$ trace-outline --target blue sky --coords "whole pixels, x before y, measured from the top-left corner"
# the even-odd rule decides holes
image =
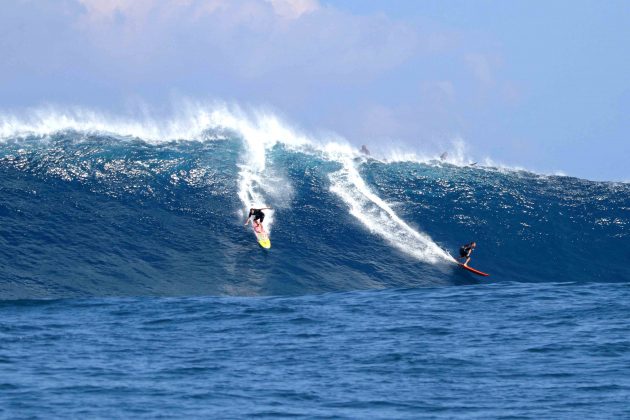
[[[497,162],[548,173],[556,171],[596,180],[630,180],[630,1],[448,1],[346,0],[15,0],[0,2],[0,108],[5,112],[49,104],[81,106],[125,114],[138,109],[140,104],[167,111],[176,98],[233,101],[244,105],[272,107],[292,122],[308,130],[330,130],[345,136],[351,143],[385,151],[390,147],[433,153],[448,148],[453,139],[462,138],[472,159],[490,158]]]

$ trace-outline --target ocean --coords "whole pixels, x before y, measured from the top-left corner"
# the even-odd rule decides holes
[[[450,159],[364,155],[334,136],[301,134],[270,114],[247,114],[217,108],[169,120],[127,120],[83,112],[42,112],[26,117],[0,116],[0,416],[7,418],[100,418],[153,417],[242,418],[258,417],[401,418],[630,418],[630,245],[630,184],[541,174],[472,162],[456,154]],[[250,228],[242,225],[251,206],[272,206],[264,221],[272,242],[271,250],[260,249]],[[462,243],[477,241],[470,265],[491,274],[481,278],[458,267],[453,259]]]

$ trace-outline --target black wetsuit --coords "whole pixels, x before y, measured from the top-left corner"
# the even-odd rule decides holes
[[[254,218],[253,221],[257,221],[260,223],[262,223],[264,219],[265,215],[261,209],[254,209],[250,210],[250,218],[253,214]]]
[[[460,251],[460,257],[469,257],[470,254],[473,248],[472,248],[471,244],[468,244],[461,247],[459,253]]]

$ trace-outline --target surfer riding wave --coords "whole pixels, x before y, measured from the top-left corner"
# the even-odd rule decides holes
[[[248,216],[244,225],[247,226],[247,225],[252,217],[253,215],[253,223],[255,227],[262,226],[264,219],[265,215],[263,211],[269,209],[270,211],[273,207],[264,207],[262,208],[250,208],[250,210]]]
[[[471,242],[471,243],[461,246],[459,251],[461,260],[462,259],[466,258],[466,261],[462,264],[467,267],[469,262],[471,258],[470,256],[472,252],[475,248],[476,247],[476,243],[475,242]]]

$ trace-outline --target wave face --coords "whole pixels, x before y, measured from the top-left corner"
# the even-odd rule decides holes
[[[296,135],[275,123],[248,125],[235,118],[219,123],[202,119],[199,134],[156,139],[139,132],[74,125],[50,130],[2,127],[3,142],[0,146],[0,261],[3,268],[0,299],[157,295],[240,295],[301,294],[362,289],[475,283],[481,280],[455,266],[452,259],[461,244],[475,239],[478,245],[470,265],[492,274],[486,281],[542,282],[547,281],[596,282],[629,281],[630,185],[448,164],[437,162],[390,162],[358,156],[348,147],[334,142],[318,143]],[[250,228],[243,227],[246,208],[261,205],[273,206],[266,219],[273,247],[267,252],[259,248]]]

